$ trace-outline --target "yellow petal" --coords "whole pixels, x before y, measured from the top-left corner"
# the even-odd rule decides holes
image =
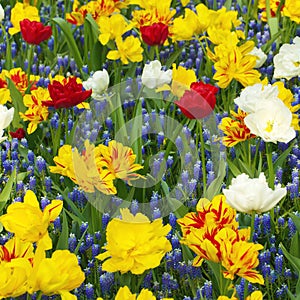
[[[29,190],[28,190],[25,195],[24,198],[24,203],[32,206],[35,207],[39,208],[39,203],[36,196],[33,191]]]

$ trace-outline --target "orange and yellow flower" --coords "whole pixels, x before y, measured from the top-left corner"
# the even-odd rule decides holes
[[[29,86],[31,91],[37,89],[36,84],[39,78],[39,76],[30,75],[29,82],[28,81],[28,75],[20,68],[14,68],[10,70],[3,70],[0,74],[0,104],[4,104],[7,102],[11,102],[10,90],[8,89],[8,85],[6,79],[7,78],[11,79],[14,84],[23,96],[24,95]]]
[[[262,11],[261,17],[262,21],[266,22],[267,20],[267,0],[259,0],[258,3],[258,9],[259,7]],[[276,0],[269,0],[270,10],[270,17],[275,17],[278,9],[279,9],[280,1]],[[295,1],[292,2],[295,3]]]
[[[250,228],[239,230],[234,230],[230,228],[223,228],[215,235],[215,240],[219,242],[221,254],[221,261],[222,265],[225,269],[223,272],[224,277],[233,280],[235,275],[242,277],[252,283],[264,284],[264,280],[262,276],[258,271],[254,270],[259,264],[258,255],[258,251],[264,248],[261,244],[256,244],[248,241],[250,238]]]
[[[98,260],[103,260],[102,269],[108,272],[114,272],[119,271],[123,274],[129,271],[134,274],[141,274],[145,271],[156,267],[160,265],[161,260],[167,252],[171,251],[172,247],[166,236],[169,232],[171,228],[170,224],[163,225],[162,219],[156,219],[152,222],[144,215],[139,213],[134,216],[130,213],[129,209],[121,209],[122,220],[115,218],[111,220],[108,224],[106,232],[107,244],[104,248],[107,251],[97,256]],[[125,235],[127,239],[123,239]]]
[[[239,109],[238,108],[238,112],[231,111],[231,116],[232,114],[233,118],[229,117],[224,117],[219,125],[219,127],[223,132],[225,136],[222,139],[223,144],[227,147],[232,147],[239,143],[240,142],[247,140],[254,137],[254,135],[250,133],[250,129],[245,125],[244,120],[247,114]]]
[[[257,57],[253,55],[248,54],[244,54],[239,47],[235,46],[236,47],[226,49],[222,56],[214,65],[216,72],[213,77],[213,79],[218,81],[218,85],[220,88],[224,88],[228,87],[232,80],[234,79],[241,83],[244,87],[250,85],[260,82],[260,73],[254,69],[256,62]]]
[[[126,7],[126,2],[110,0],[101,0],[91,1],[86,4],[81,6],[78,0],[75,0],[72,8],[72,12],[66,14],[66,20],[71,23],[78,26],[83,25],[85,18],[87,14],[91,14],[92,18],[98,23],[101,16],[109,16],[115,12],[119,12],[120,8]]]
[[[34,256],[33,250],[33,246],[31,242],[26,242],[22,241],[17,237],[13,237],[13,238],[7,241],[4,245],[0,246],[0,264],[5,262],[9,262],[17,258],[25,258],[29,260],[31,263]]]
[[[249,242],[250,236],[250,228],[242,229],[238,229],[238,224],[236,220],[236,211],[225,202],[225,196],[221,195],[216,195],[210,203],[207,199],[200,199],[196,209],[197,213],[188,213],[182,218],[177,220],[182,230],[183,236],[181,243],[186,245],[198,255],[194,259],[193,266],[201,266],[204,259],[223,265],[223,276],[232,280],[237,275],[246,279],[253,283],[264,284],[263,278],[254,268],[258,266],[259,262],[258,257],[258,250],[264,249],[262,245]]]
[[[115,176],[109,169],[103,169],[100,162],[99,166],[96,165],[96,159],[95,146],[90,144],[87,139],[85,142],[85,149],[81,156],[76,148],[73,153],[73,158],[74,170],[76,178],[76,183],[86,192],[91,193],[95,191],[95,188],[101,192],[108,195],[114,194],[118,193],[113,183]]]
[[[49,114],[48,107],[46,107],[43,103],[46,101],[51,101],[51,99],[48,90],[44,88],[38,87],[37,89],[32,91],[31,94],[28,94],[24,95],[23,100],[24,104],[28,109],[23,113],[19,113],[21,118],[25,121],[29,121],[30,122],[27,128],[28,135],[32,133],[37,129],[37,125],[46,120],[47,120]]]
[[[223,228],[230,228],[236,231],[238,224],[235,219],[236,215],[236,211],[225,202],[225,196],[219,195],[213,198],[211,202],[206,199],[201,199],[196,213],[189,213],[177,221],[181,228],[183,235],[181,243],[186,245],[197,254],[192,265],[200,267],[204,259],[210,260],[216,262],[220,262],[222,253],[221,252],[219,242],[215,239],[215,235]]]
[[[16,202],[9,205],[6,213],[0,217],[0,221],[7,231],[14,233],[21,241],[33,243],[35,242],[46,250],[52,248],[52,241],[49,235],[48,230],[50,223],[54,221],[60,213],[62,209],[63,203],[61,200],[54,200],[41,211],[39,207],[39,203],[33,191],[28,190],[24,197],[24,202]]]
[[[144,167],[139,164],[135,164],[136,156],[131,148],[124,145],[114,140],[108,143],[108,146],[102,145],[98,145],[95,150],[96,162],[98,168],[106,169],[115,177],[126,181],[130,184],[130,181],[140,178],[144,178],[140,174],[135,173]]]

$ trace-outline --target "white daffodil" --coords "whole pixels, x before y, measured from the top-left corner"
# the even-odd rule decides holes
[[[300,76],[300,37],[296,36],[293,40],[293,44],[283,44],[280,49],[278,54],[275,55],[273,60],[274,62],[274,78],[285,78],[288,80],[294,77]]]
[[[297,136],[295,131],[291,125],[292,119],[292,113],[279,98],[275,98],[260,102],[256,104],[256,111],[247,115],[244,120],[245,124],[249,128],[251,133],[260,137],[266,142],[274,142],[272,143],[282,142],[287,143]]]
[[[274,207],[286,194],[287,192],[286,188],[281,188],[281,185],[277,185],[273,191],[268,185],[264,173],[261,173],[258,178],[250,178],[247,174],[243,173],[232,179],[231,185],[227,189],[223,189],[223,194],[225,195],[227,203],[238,211],[246,213],[250,213],[253,211],[260,213],[268,211]]]
[[[152,61],[148,64],[146,64],[143,70],[141,78],[142,79],[142,83],[147,87],[151,89],[157,88],[170,83],[172,79],[172,70],[163,71],[162,68],[160,61],[157,60],[153,60],[155,61]]]
[[[267,56],[260,48],[254,47],[252,51],[248,53],[257,57],[256,62],[255,68],[260,68],[265,62],[267,58]]]
[[[270,100],[271,99],[276,99],[278,96],[279,91],[277,86],[273,86],[269,84],[265,85],[259,83],[251,86],[247,86],[247,87],[243,89],[239,97],[234,100],[234,103],[238,105],[240,109],[247,113],[254,113],[257,109],[256,107],[258,103],[259,103]]]
[[[92,90],[92,98],[96,99],[97,100],[101,100],[102,98],[102,93],[108,88],[109,82],[109,77],[108,73],[104,68],[103,71],[98,70],[91,76],[93,77],[88,78],[88,80],[83,82],[83,87],[87,90],[93,89]]]
[[[3,137],[4,129],[8,127],[11,122],[12,122],[14,114],[14,108],[7,109],[7,107],[3,105],[0,105],[0,142],[4,141],[7,137]]]

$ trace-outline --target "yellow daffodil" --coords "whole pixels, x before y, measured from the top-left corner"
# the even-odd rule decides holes
[[[190,9],[186,8],[185,11],[185,17],[181,16],[178,17],[174,19],[173,24],[170,28],[170,37],[171,35],[173,41],[187,40],[191,40],[193,37],[198,35],[203,32],[204,28],[202,27],[199,19],[195,12],[194,12]]]
[[[132,26],[128,24],[122,14],[114,14],[109,17],[105,16],[100,17],[98,23],[99,28],[100,32],[99,38],[98,38],[102,45],[106,45],[109,41],[109,40],[113,40],[117,37],[119,37],[126,32],[131,29]]]
[[[130,185],[130,181],[135,179],[142,178],[142,176],[134,172],[141,169],[144,167],[139,164],[134,163],[136,159],[136,156],[131,148],[123,145],[122,143],[117,142],[115,140],[108,142],[108,146],[102,145],[98,145],[95,150],[96,163],[99,168],[105,169],[111,173],[114,177],[127,181]]]
[[[185,91],[189,89],[192,83],[197,81],[197,78],[195,73],[194,70],[188,70],[181,66],[178,66],[178,68],[176,68],[176,64],[172,64],[172,82],[170,86],[166,84],[162,86],[156,90],[157,92],[167,90],[171,91],[173,95],[174,95],[180,98],[182,97]]]
[[[85,143],[85,151],[81,156],[76,148],[73,153],[74,169],[77,184],[86,192],[92,193],[97,189],[101,192],[108,195],[118,193],[113,183],[113,181],[115,178],[114,174],[109,171],[111,170],[105,169],[105,170],[100,167],[98,168],[96,164],[95,155],[95,146],[90,144],[88,140]]]
[[[43,106],[43,101],[51,101],[51,98],[49,93],[47,89],[39,87],[37,89],[32,91],[31,94],[28,94],[24,95],[23,100],[24,104],[28,109],[23,113],[19,113],[21,118],[25,121],[29,121],[29,126],[28,124],[27,130],[28,134],[32,134],[37,128],[37,125],[42,122],[46,120],[47,120],[49,114],[48,107],[44,105]]]
[[[6,263],[0,263],[0,283],[1,281],[0,290],[0,299],[13,297],[14,298],[26,293],[27,289],[27,281],[30,277],[32,271],[32,267],[28,259],[24,258],[16,258]]]
[[[58,156],[55,156],[53,160],[55,164],[55,166],[49,166],[50,172],[59,174],[65,176],[69,177],[73,182],[77,184],[76,175],[75,175],[73,159],[73,155],[72,146],[66,144],[61,147],[58,151]]]
[[[10,204],[7,210],[7,213],[0,217],[0,221],[7,231],[14,233],[16,237],[25,242],[37,242],[38,245],[42,245],[43,249],[52,249],[52,241],[49,236],[48,229],[50,223],[54,221],[60,213],[62,209],[63,203],[61,200],[52,200],[50,204],[46,206],[44,210],[41,211],[35,194],[29,189],[24,196],[24,202],[17,202]]]
[[[241,22],[238,18],[238,12],[233,10],[231,10],[227,11],[225,7],[223,7],[214,13],[213,12],[212,18],[213,16],[210,26],[218,27],[217,28],[225,30],[232,30],[233,26],[234,27],[240,26]]]
[[[46,258],[45,251],[38,247],[35,255],[32,272],[28,282],[28,291],[31,295],[33,292],[40,291],[46,295],[60,294],[62,299],[63,300],[72,300],[77,299],[76,296],[71,294],[70,291],[78,287],[83,283],[85,276],[78,263],[76,255],[67,250],[57,250],[53,252],[51,258]]]
[[[250,133],[250,129],[245,125],[244,120],[247,114],[239,109],[238,108],[238,112],[231,111],[231,116],[232,114],[233,118],[229,117],[224,117],[221,121],[220,126],[219,124],[219,129],[221,129],[225,136],[222,139],[223,144],[227,147],[232,147],[239,143],[240,142],[247,140],[253,137],[254,137],[254,135]]]
[[[295,101],[295,100],[294,96],[290,90],[286,88],[285,87],[283,82],[279,81],[280,82],[276,82],[271,86],[277,86],[279,91],[278,96],[289,109],[292,113],[292,125],[295,130],[300,130],[300,123],[299,116],[298,112],[300,108],[300,104],[294,105],[291,104]]]
[[[255,291],[250,294],[252,295],[247,296],[245,300],[263,300],[263,295],[261,291]]]
[[[300,24],[300,2],[298,1],[290,0],[286,0],[283,7],[282,15],[288,17],[293,21],[298,24]],[[277,2],[278,4],[278,1]]]
[[[13,35],[19,32],[20,32],[20,21],[21,21],[26,18],[30,20],[31,21],[40,21],[39,12],[37,8],[33,6],[27,5],[20,2],[16,2],[15,6],[12,9],[11,14],[11,18],[10,20],[13,26],[14,27],[9,28],[9,34]]]
[[[156,298],[152,293],[152,292],[147,289],[142,289],[139,295],[137,297],[136,294],[132,294],[128,287],[126,286],[120,288],[119,289],[116,295],[115,300],[156,300]]]
[[[121,273],[125,273],[129,271],[134,274],[142,274],[145,270],[152,269],[160,265],[161,260],[167,252],[171,251],[171,245],[166,236],[171,228],[169,224],[164,226],[161,219],[157,219],[152,222],[145,216],[139,213],[135,216],[130,213],[128,209],[121,209],[122,220],[115,218],[110,221],[106,231],[107,245],[104,246],[105,252],[97,256],[98,259],[103,260],[102,269],[109,272],[113,272],[120,271]],[[123,239],[125,235],[127,239]]]
[[[142,57],[143,49],[139,39],[133,36],[130,36],[124,39],[123,41],[122,37],[117,37],[116,40],[117,50],[110,50],[107,55],[107,58],[111,60],[116,60],[120,59],[123,64],[127,64],[130,62],[128,61],[135,62],[139,62],[143,60],[143,55]]]
[[[218,86],[221,88],[226,88],[231,82],[234,79],[241,83],[244,87],[250,85],[260,82],[260,74],[257,70],[253,70],[256,64],[256,56],[250,55],[243,55],[241,51],[238,47],[228,50],[215,64],[216,73],[212,78],[218,81]]]

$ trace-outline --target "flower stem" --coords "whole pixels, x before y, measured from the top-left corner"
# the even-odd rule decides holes
[[[29,45],[28,56],[28,64],[27,71],[28,85],[30,85],[30,81],[31,67],[33,61],[34,49],[34,45],[29,44],[28,47]]]
[[[254,224],[255,220],[256,212],[253,210],[251,214],[251,229],[250,236],[250,240],[253,240],[254,230],[255,232],[254,228]]]
[[[274,189],[274,171],[272,159],[272,144],[270,143],[266,143],[266,154],[268,167],[269,173],[269,179],[268,177],[269,187],[272,189]]]
[[[198,132],[200,139],[201,158],[202,167],[202,171],[203,189],[203,194],[207,193],[206,192],[206,187],[207,189],[206,182],[206,170],[205,153],[204,141],[203,134],[202,121],[200,120],[198,120]]]

